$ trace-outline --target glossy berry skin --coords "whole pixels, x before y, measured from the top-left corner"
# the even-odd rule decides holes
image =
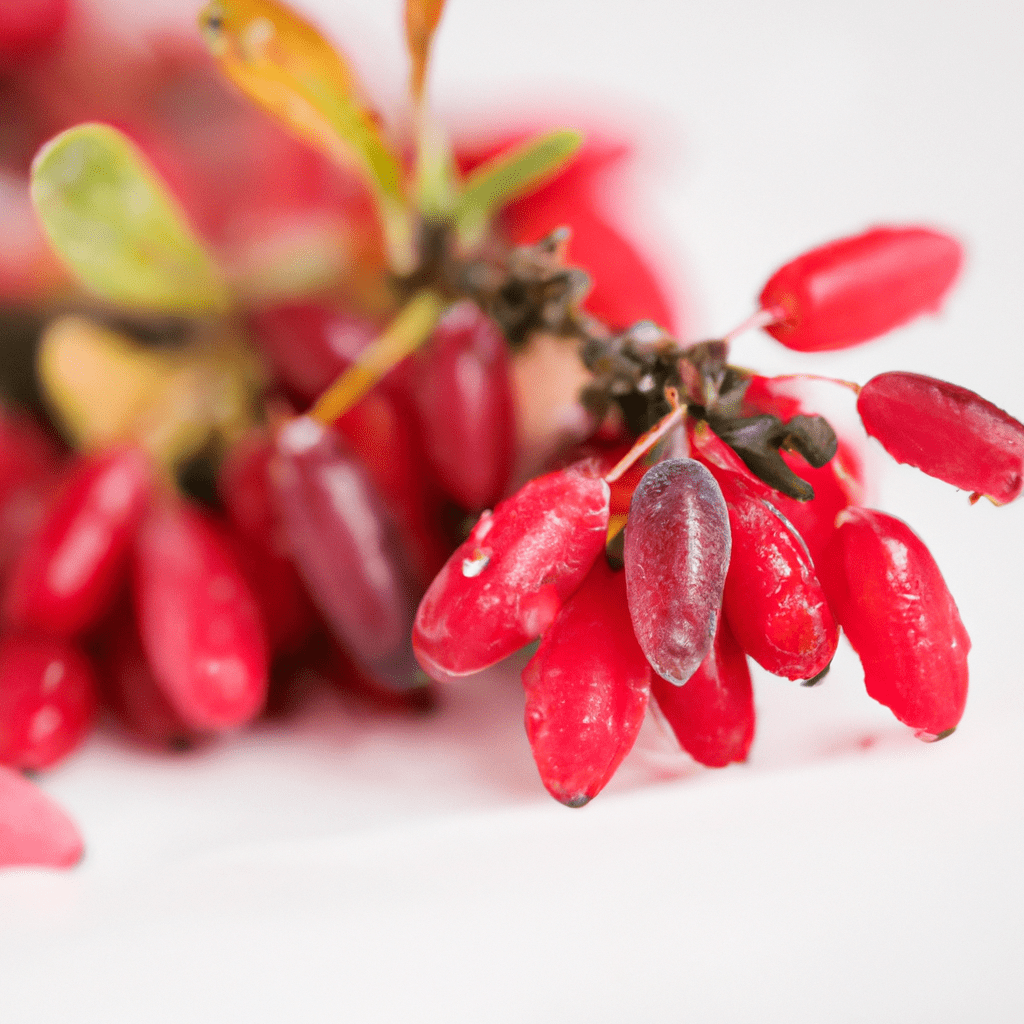
[[[746,760],[754,737],[756,720],[751,679],[746,657],[731,632],[725,617],[720,617],[712,648],[699,667],[685,684],[679,687],[655,675],[652,681],[652,695],[683,749],[698,762],[708,767],[718,768]]]
[[[890,372],[876,376],[861,389],[856,406],[868,433],[877,438],[897,462],[908,464],[957,487],[987,497],[999,505],[1016,499],[1024,484],[1024,424],[968,389],[919,374],[904,372]]]
[[[84,851],[83,841],[77,826],[60,806],[19,772],[0,765],[0,868],[22,866],[62,868],[72,867],[80,861]]]
[[[307,417],[298,417],[279,430],[272,472],[278,511],[289,550],[312,598],[331,630],[366,670],[402,690],[416,684],[418,672],[410,641],[416,593],[406,562],[398,529],[361,465],[332,430]]]
[[[730,555],[731,543],[728,512],[721,490],[706,467],[693,459],[671,459],[654,466],[642,479],[633,496],[624,541],[625,575],[630,612],[636,636],[655,672],[678,686],[686,682],[707,655],[714,637]]]
[[[68,18],[71,8],[70,0],[5,0],[0,5],[0,61],[22,60],[43,53],[55,44]]]
[[[471,301],[457,303],[444,316],[416,363],[416,401],[425,454],[441,488],[462,507],[475,512],[493,505],[505,492],[513,468],[515,433],[515,411],[507,344],[498,326]]]
[[[28,542],[12,574],[6,595],[5,618],[10,627],[70,638],[97,623],[108,610],[119,586],[124,581],[131,547],[151,493],[152,477],[147,456],[141,449],[127,447],[82,459],[65,487]]]
[[[868,694],[892,710],[897,718],[927,738],[946,735],[959,723],[966,701],[968,681],[967,656],[971,643],[938,567],[922,541],[901,521],[880,511],[851,507],[839,514],[836,532],[823,557],[820,573],[830,604],[841,627],[862,660]]]
[[[96,710],[96,683],[91,664],[79,650],[60,639],[9,636],[0,647],[0,764],[23,769],[41,770],[56,764],[79,746],[90,730]]]
[[[241,571],[215,526],[195,507],[169,496],[153,501],[140,528],[134,549],[133,572],[134,609],[142,646],[159,687],[182,720],[196,730],[217,732],[249,722],[261,709],[266,697],[268,674],[266,639],[258,608]]]
[[[143,650],[133,612],[128,602],[123,602],[107,623],[100,656],[100,686],[104,704],[132,737],[144,744],[161,749],[183,749],[197,742],[202,734],[183,719],[164,693],[157,681]]]
[[[610,570],[606,559],[599,557],[583,583],[562,607],[521,676],[526,693],[525,726],[531,749],[544,785],[556,799],[570,807],[582,807],[604,787],[634,743],[645,715],[653,673],[633,634],[626,597],[624,574]]]
[[[793,527],[771,502],[761,497],[739,479],[723,471],[715,474],[727,503],[732,539],[732,553],[724,590],[723,607],[733,633],[743,651],[771,673],[793,679],[809,679],[823,671],[833,659],[838,643],[838,630],[807,549]]]
[[[536,478],[496,507],[493,513],[484,513],[465,542],[455,551],[426,592],[417,611],[412,642],[418,659],[429,675],[439,680],[478,672],[508,656],[545,631],[556,616],[563,602],[577,589],[604,548],[609,516],[609,487],[602,478],[571,468]]]
[[[963,255],[959,243],[944,234],[920,227],[879,227],[856,236],[841,239],[812,250],[780,268],[770,279],[759,297],[762,309],[782,308],[786,319],[766,328],[782,345],[800,351],[820,351],[846,348],[872,339],[926,312],[936,312],[959,271]]]

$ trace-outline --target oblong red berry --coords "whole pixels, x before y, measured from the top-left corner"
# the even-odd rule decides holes
[[[860,344],[903,324],[924,312],[935,312],[960,270],[963,254],[958,241],[946,235],[921,227],[878,227],[856,236],[836,240],[806,253],[779,269],[768,281],[759,297],[762,309],[782,308],[786,318],[765,329],[788,348],[803,351],[833,350]]]
[[[0,765],[0,867],[29,866],[63,868],[72,867],[80,861],[84,850],[83,840],[77,826],[60,806],[17,771]]]
[[[841,627],[862,660],[868,695],[891,709],[898,719],[928,737],[947,735],[961,719],[967,696],[970,640],[937,565],[921,540],[899,519],[875,510],[851,507],[838,514],[836,531],[823,557],[819,572],[830,604]]]
[[[728,505],[733,550],[724,589],[723,608],[732,632],[743,651],[771,673],[793,679],[812,679],[830,664],[838,644],[838,630],[806,546],[787,519],[772,504],[724,472],[714,473]]]
[[[553,621],[562,603],[576,590],[604,548],[609,516],[610,489],[604,479],[569,468],[534,479],[479,520],[468,539],[456,550],[429,587],[416,614],[413,642],[417,657],[427,673],[438,680],[475,673],[498,662],[541,634]]]
[[[5,639],[0,647],[0,764],[23,769],[41,770],[56,764],[81,744],[92,726],[96,708],[96,680],[90,663],[78,649],[63,640],[55,638],[13,636]]]
[[[699,667],[683,686],[677,686],[655,675],[652,681],[652,695],[683,749],[702,765],[717,768],[746,760],[754,737],[756,720],[751,679],[746,657],[731,632],[725,617],[720,617],[713,646]]]
[[[334,431],[303,415],[286,424],[278,434],[273,476],[277,504],[290,553],[314,601],[333,632],[365,669],[401,689],[418,684],[418,671],[410,640],[415,609],[416,593],[396,526],[365,472]]]
[[[1004,504],[1018,497],[1024,484],[1024,424],[967,388],[915,373],[891,372],[878,375],[862,387],[856,406],[868,433],[878,439],[895,461],[910,465],[959,488],[989,497],[995,503]]]
[[[515,411],[507,344],[499,327],[472,302],[466,301],[454,305],[442,319],[416,363],[417,377],[416,396],[424,450],[441,488],[463,508],[476,511],[492,506],[505,492],[514,465]]]
[[[146,508],[153,483],[147,456],[140,448],[119,449],[83,459],[25,547],[13,571],[6,595],[4,617],[11,627],[70,637],[97,623],[109,609],[114,596],[125,575],[133,538]]]
[[[243,575],[221,535],[197,508],[166,496],[152,504],[138,532],[134,550],[133,593],[136,619],[143,648],[158,685],[182,719],[197,730],[214,732],[232,728],[253,719],[265,702],[268,680],[268,657],[264,630],[258,608]]]
[[[645,715],[653,673],[632,632],[623,573],[611,571],[605,558],[598,558],[583,583],[562,607],[521,676],[526,693],[525,722],[527,736],[543,783],[553,797],[570,807],[582,807],[605,786],[635,742]]]
[[[670,459],[651,468],[635,490],[625,531],[624,560],[629,607],[636,637],[656,673],[680,686],[692,675],[710,650],[720,610],[731,547],[728,511],[721,491],[707,467],[692,459]]]

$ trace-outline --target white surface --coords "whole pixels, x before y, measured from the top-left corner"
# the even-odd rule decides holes
[[[584,811],[565,811],[542,794],[519,723],[522,701],[512,671],[452,692],[434,720],[373,720],[326,694],[297,718],[179,760],[137,753],[104,736],[43,782],[80,820],[90,845],[86,863],[70,875],[11,871],[0,877],[0,1020],[14,1022],[307,1020],[479,1022],[870,1021],[1014,1022],[1024,1019],[1024,682],[1021,661],[1024,504],[996,510],[899,466],[883,480],[879,504],[908,521],[936,554],[973,639],[971,699],[958,734],[939,745],[920,745],[862,692],[856,660],[845,650],[824,685],[810,691],[758,676],[759,733],[749,765],[713,773],[666,754],[655,727],[609,789]],[[642,161],[648,173],[641,218],[676,253],[675,280],[701,298],[690,318],[695,333],[723,331],[744,317],[769,271],[807,247],[880,221],[936,223],[966,239],[970,266],[942,316],[840,356],[797,356],[756,338],[738,344],[735,360],[775,372],[803,369],[863,380],[884,369],[911,369],[958,381],[1020,415],[1024,410],[1020,283],[1024,278],[1024,72],[1019,53],[1024,11],[1018,3],[873,0],[853,5],[787,0],[770,4],[450,0],[436,54],[435,94],[441,110],[569,109],[593,94],[656,145]],[[402,69],[397,0],[337,0],[323,24],[345,37],[365,76],[394,98]]]

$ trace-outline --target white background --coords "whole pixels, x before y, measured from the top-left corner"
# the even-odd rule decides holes
[[[971,701],[957,735],[932,747],[919,743],[862,692],[858,663],[844,650],[825,684],[812,691],[758,676],[759,733],[749,765],[712,773],[670,753],[653,727],[609,790],[582,812],[557,807],[540,789],[520,725],[521,696],[513,670],[452,691],[434,720],[373,720],[327,696],[288,725],[270,725],[182,759],[139,753],[104,735],[42,782],[83,824],[88,859],[69,875],[17,870],[0,876],[0,1020],[39,1021],[667,1022],[1024,1020],[1024,692],[1019,641],[1024,630],[1024,504],[997,509],[882,459],[878,504],[910,522],[936,555],[973,639]],[[738,343],[736,361],[776,372],[801,369],[861,380],[885,369],[913,369],[970,386],[1019,416],[1023,413],[1024,63],[1024,9],[1018,3],[899,0],[656,3],[567,0],[450,0],[436,50],[433,89],[440,111],[499,122],[516,112],[599,111],[640,138],[641,205],[628,214],[660,248],[693,337],[726,330],[746,315],[768,272],[805,248],[878,222],[937,224],[964,239],[970,262],[944,313],[844,355],[798,356],[757,337]],[[349,52],[386,107],[398,102],[403,73],[398,0],[324,0],[318,17]],[[165,2],[160,17],[192,15]]]

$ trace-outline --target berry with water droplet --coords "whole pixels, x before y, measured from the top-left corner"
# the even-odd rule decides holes
[[[577,589],[604,547],[609,515],[609,486],[602,478],[573,467],[536,478],[479,520],[467,540],[456,550],[426,592],[417,611],[413,639],[417,657],[429,675],[437,679],[472,674],[498,662],[543,633],[556,616],[562,603]]]

